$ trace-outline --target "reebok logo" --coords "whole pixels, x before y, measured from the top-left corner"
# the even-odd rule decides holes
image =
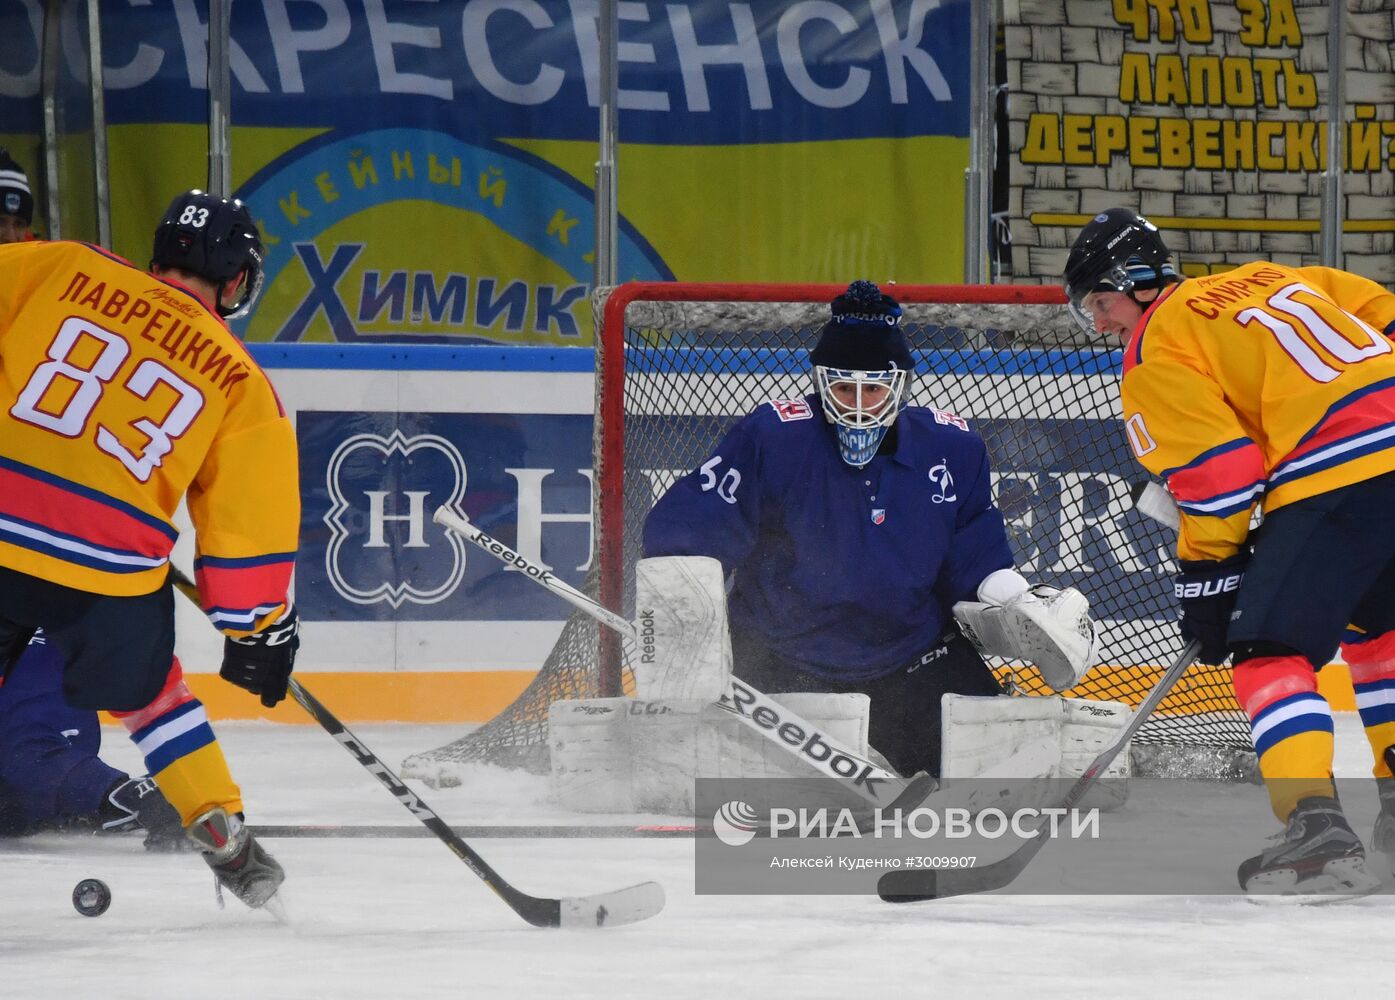
[[[641,654],[641,662],[645,664],[652,664],[656,662],[655,644],[655,616],[653,610],[640,610],[638,617],[638,638]]]
[[[553,579],[553,575],[548,571],[531,564],[516,552],[496,540],[482,537],[478,537],[476,541],[487,551],[494,555],[507,564],[544,583]]]
[[[870,764],[836,749],[817,731],[806,732],[801,726],[783,721],[779,706],[733,677],[731,681],[730,701],[732,710],[749,719],[761,728],[774,732],[780,741],[793,749],[796,754],[812,763],[820,770],[863,786],[873,798],[879,799],[881,795],[880,785],[887,779],[872,776],[873,768]]]

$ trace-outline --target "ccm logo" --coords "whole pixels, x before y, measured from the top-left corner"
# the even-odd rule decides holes
[[[1224,593],[1232,592],[1238,589],[1243,578],[1243,573],[1236,573],[1222,578],[1203,582],[1175,583],[1174,590],[1176,599],[1191,599],[1214,596]]]

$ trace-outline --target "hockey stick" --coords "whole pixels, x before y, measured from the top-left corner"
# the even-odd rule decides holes
[[[896,870],[882,875],[878,882],[878,895],[889,902],[910,902],[977,893],[1005,887],[1017,877],[1048,840],[1039,826],[1034,836],[1010,855],[980,868],[929,870]],[[1200,654],[1200,642],[1193,641],[1182,652],[1161,677],[1133,715],[1117,740],[1098,755],[1067,792],[1059,807],[1070,810],[1081,800]]]
[[[735,716],[742,724],[876,805],[891,809],[918,806],[933,789],[937,779],[925,774],[909,781],[876,766],[841,747],[808,722],[733,675],[730,692],[717,704]],[[478,528],[466,518],[443,506],[436,510],[433,520],[517,569],[536,582],[623,637],[638,642],[636,626]],[[896,793],[886,802],[887,793],[878,787],[884,783]],[[787,742],[788,735],[799,734],[796,742]]]
[[[376,777],[401,804],[441,841],[524,920],[538,927],[572,927],[618,925],[640,921],[656,915],[663,907],[665,900],[662,887],[654,882],[645,882],[610,892],[581,897],[548,898],[529,895],[516,888],[501,876],[316,698],[293,677],[288,682],[289,691],[296,701],[368,771]],[[197,606],[202,606],[196,585],[171,563],[171,577],[175,586]]]

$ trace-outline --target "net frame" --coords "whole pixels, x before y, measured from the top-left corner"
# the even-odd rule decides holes
[[[786,381],[808,371],[804,354],[828,315],[828,303],[846,288],[835,284],[721,284],[657,282],[598,289],[592,299],[596,319],[595,562],[583,589],[622,616],[632,612],[632,564],[638,555],[637,518],[629,467],[647,402],[638,398],[636,369],[662,381],[666,376],[654,349],[706,351],[727,361],[764,350],[783,353],[753,362],[754,370],[779,365]],[[1111,407],[1117,448],[1127,449],[1116,397],[1120,350],[1080,330],[1070,318],[1061,292],[1054,287],[1017,285],[883,286],[905,309],[903,324],[919,361],[935,357],[927,379],[920,364],[911,404],[956,408],[956,399],[942,397],[946,386],[1039,376],[1051,387],[1073,380],[1094,386],[1090,407]],[[474,759],[547,770],[546,712],[553,699],[621,695],[629,688],[626,642],[578,612],[568,622],[537,678],[510,708],[471,735],[408,760],[403,767],[414,776],[448,783],[454,766]],[[1135,742],[1177,748],[1188,761],[1187,775],[1251,777],[1248,722],[1231,695],[1228,672],[1197,666],[1187,675]],[[1179,648],[1169,591],[1164,620],[1105,630],[1149,654],[1091,673],[1072,696],[1105,697],[1138,704]],[[995,673],[1015,692],[1049,694],[1033,667],[994,660]],[[1005,421],[1057,418],[1051,402],[1026,394],[1004,407]],[[1160,526],[1135,514],[1134,539],[1172,551],[1171,535]],[[726,426],[763,401],[746,397],[726,416]],[[993,435],[985,432],[994,471],[1003,468]],[[694,467],[717,444],[715,435],[682,472]],[[1076,582],[1027,573],[1030,579],[1060,586]],[[1128,676],[1100,677],[1122,665]],[[689,371],[676,385],[702,378]],[[717,342],[704,345],[700,338],[718,334]],[[809,391],[805,373],[797,394]],[[1144,476],[1135,466],[1130,482]],[[773,335],[777,348],[761,339]]]

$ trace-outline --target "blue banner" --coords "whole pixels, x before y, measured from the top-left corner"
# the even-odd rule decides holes
[[[591,559],[591,417],[587,415],[315,411],[297,413],[302,501],[301,547],[296,562],[297,601],[307,621],[500,620],[561,620],[571,611],[558,597],[430,520],[437,507],[448,504],[491,535],[552,570],[571,585],[580,587]]]
[[[691,145],[933,135],[968,136],[968,0],[795,0],[753,0],[749,3],[640,1],[619,4],[620,129],[625,142]],[[600,65],[596,0],[467,0],[463,3],[360,2],[356,0],[270,0],[232,5],[232,112],[237,125],[361,127],[366,121],[423,128],[445,124],[466,138],[595,139]],[[155,121],[201,123],[207,120],[206,1],[158,0],[144,5],[102,4],[107,119],[114,125]],[[40,21],[37,2],[0,1],[0,117],[8,131],[39,131]],[[69,63],[78,49],[69,39]]]

